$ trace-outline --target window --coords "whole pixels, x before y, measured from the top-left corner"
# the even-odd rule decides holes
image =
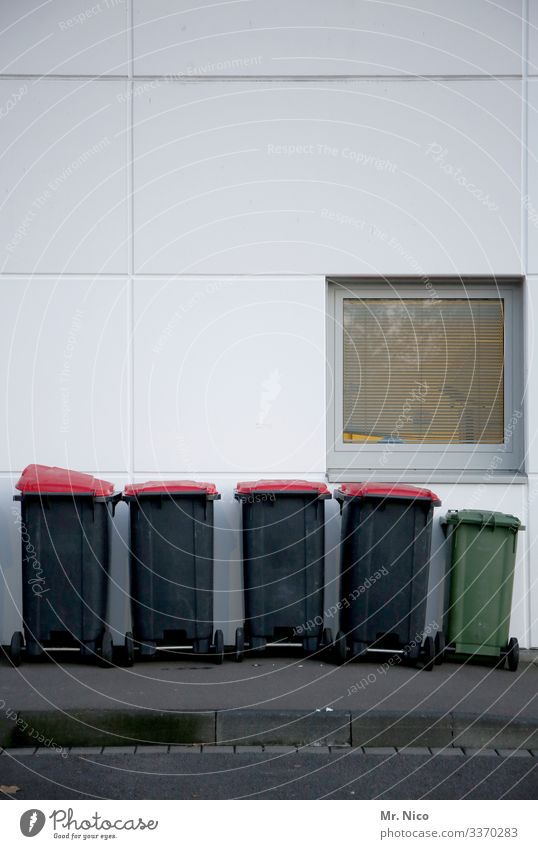
[[[373,282],[329,281],[329,379],[328,466],[335,477],[358,471],[447,471],[460,472],[486,470],[493,474],[520,469],[522,450],[521,322],[519,285],[515,282],[417,282]]]

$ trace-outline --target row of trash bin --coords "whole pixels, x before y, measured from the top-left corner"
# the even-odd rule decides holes
[[[515,671],[520,656],[517,640],[508,638],[517,537],[523,527],[516,517],[497,512],[468,510],[449,511],[441,521],[448,542],[443,626],[434,632],[425,624],[433,509],[442,503],[431,490],[396,484],[343,483],[333,492],[341,511],[340,598],[329,619],[339,612],[340,627],[334,638],[324,613],[325,500],[332,497],[325,483],[298,480],[263,480],[238,483],[234,493],[242,508],[243,571],[245,622],[236,632],[232,656],[241,662],[246,651],[257,652],[276,645],[295,646],[341,663],[376,652],[399,656],[404,663],[430,670],[450,653],[460,656],[487,656]],[[221,497],[212,483],[189,481],[152,481],[126,486],[123,493],[115,492],[113,484],[82,473],[54,467],[28,465],[16,486],[21,507],[24,633],[14,633],[8,653],[13,665],[20,664],[22,651],[34,658],[53,648],[75,648],[107,667],[113,663],[112,637],[106,623],[109,576],[110,520],[120,499],[130,508],[130,586],[133,631],[126,634],[122,663],[130,667],[137,656],[151,657],[161,648],[192,652],[222,662],[225,654],[223,631],[213,631],[213,563],[214,501]]]

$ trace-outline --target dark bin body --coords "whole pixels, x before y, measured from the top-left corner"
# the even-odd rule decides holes
[[[220,498],[213,485],[182,481],[166,483],[167,491],[157,482],[127,489],[124,498],[130,505],[130,537],[131,543],[130,564],[133,635],[143,654],[153,654],[155,645],[181,645],[192,644],[193,650],[208,653],[212,641],[213,621],[213,583],[214,499]]]
[[[253,647],[262,648],[266,643],[281,642],[302,642],[306,651],[314,651],[318,648],[323,629],[324,561],[324,499],[331,496],[325,485],[296,481],[259,481],[238,484],[235,496],[242,504],[243,569],[246,637]]]
[[[14,499],[21,501],[21,526],[24,635],[27,653],[38,656],[47,647],[78,647],[86,654],[95,654],[98,642],[106,626],[109,577],[109,516],[118,497],[112,494],[112,485],[92,479],[94,493],[111,490],[110,494],[101,495],[76,491],[75,483],[71,493],[46,491],[51,484],[45,472],[41,472],[42,492],[24,491]],[[21,479],[23,486],[28,484],[28,469]],[[61,474],[66,470],[50,470]]]
[[[427,602],[433,506],[441,503],[433,493],[412,487],[351,484],[342,486],[335,494],[342,506],[341,547],[341,628],[353,655],[360,655],[369,650],[382,649],[402,651],[410,645],[420,645],[425,627],[425,615]]]
[[[524,530],[518,517],[496,512],[470,510],[450,511],[442,522],[442,526],[447,536],[448,548],[444,627],[448,644],[458,654],[479,654],[492,657],[499,657],[508,644],[514,573],[518,531]]]

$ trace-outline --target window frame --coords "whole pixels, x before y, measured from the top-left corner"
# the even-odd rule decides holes
[[[458,477],[486,472],[493,478],[503,472],[517,474],[522,472],[524,437],[522,288],[521,278],[427,278],[365,279],[328,277],[327,282],[327,466],[329,478],[336,480],[351,476],[357,478],[357,472],[381,477],[396,473],[400,476],[448,474],[458,473]],[[516,412],[520,412],[507,443],[462,445],[409,443],[405,444],[345,443],[343,439],[343,300],[351,298],[416,298],[428,300],[433,296],[441,299],[458,298],[492,298],[504,300],[504,429],[505,433]]]

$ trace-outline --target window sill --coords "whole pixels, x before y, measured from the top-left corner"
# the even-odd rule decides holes
[[[450,483],[473,484],[484,484],[523,485],[528,483],[527,474],[520,472],[499,471],[455,470],[448,471],[436,470],[415,471],[397,470],[391,472],[381,472],[374,470],[344,470],[332,469],[327,472],[328,483],[335,483],[361,481],[373,481],[381,483],[403,482],[408,483],[433,484]]]

